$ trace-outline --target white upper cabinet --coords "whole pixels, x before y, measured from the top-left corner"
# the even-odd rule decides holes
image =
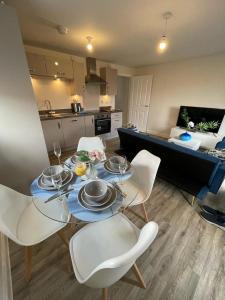
[[[47,72],[48,76],[60,78],[63,78],[71,80],[73,79],[73,71],[72,60],[69,58],[67,59],[49,56],[46,56],[46,64]]]
[[[85,90],[85,66],[83,62],[80,62],[73,60],[73,80],[71,83],[71,95],[83,95]]]
[[[107,67],[103,67],[105,68],[100,68],[100,77],[106,81],[106,84],[100,86],[100,94],[103,95],[116,95],[117,93],[117,71],[118,70]]]
[[[29,69],[31,75],[43,76],[47,76],[47,72],[45,56],[33,53],[28,53],[28,52],[26,53]]]

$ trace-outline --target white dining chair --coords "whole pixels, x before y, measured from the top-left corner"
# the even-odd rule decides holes
[[[145,150],[141,150],[134,158],[131,163],[133,170],[133,174],[128,180],[121,182],[120,186],[122,190],[126,196],[123,201],[123,207],[127,207],[136,215],[148,223],[149,220],[146,208],[145,203],[150,197],[155,180],[156,176],[160,163],[161,159],[158,157]],[[144,215],[144,220],[139,214],[129,208],[138,205],[140,205],[143,211]]]
[[[78,143],[77,150],[78,151],[82,150],[91,151],[97,150],[101,152],[105,153],[105,147],[103,143],[101,138],[97,137],[84,137],[80,138]],[[104,158],[105,160],[105,157]]]
[[[0,231],[10,239],[21,246],[25,246],[25,259],[26,267],[25,276],[28,281],[31,279],[32,259],[32,246],[41,242],[45,240],[53,234],[57,233],[63,241],[68,246],[68,242],[63,233],[59,231],[66,226],[66,223],[63,223],[52,220],[40,213],[33,203],[31,196],[24,195],[5,186],[0,184]]]
[[[158,225],[154,222],[149,222],[140,230],[124,215],[120,213],[106,220],[89,224],[85,226],[74,235],[70,241],[70,251],[72,263],[75,275],[79,283],[84,284],[90,287],[103,289],[103,299],[108,300],[108,287],[112,285],[123,277],[131,267],[134,272],[137,281],[127,278],[123,278],[124,281],[131,284],[136,285],[142,288],[146,288],[146,285],[138,268],[135,262],[153,242],[158,232]]]

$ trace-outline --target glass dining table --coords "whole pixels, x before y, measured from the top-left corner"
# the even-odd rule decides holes
[[[73,172],[74,168],[74,164],[70,158],[68,158],[64,165],[65,170],[71,171],[71,180],[63,188],[61,192],[72,190],[69,194],[56,197],[53,200],[47,201],[51,196],[57,195],[57,190],[46,190],[40,187],[39,181],[41,175],[34,179],[30,187],[33,203],[38,211],[52,220],[64,223],[87,223],[99,221],[109,218],[125,209],[135,200],[136,194],[126,200],[126,206],[123,205],[123,200],[128,196],[122,192],[122,191],[118,184],[131,178],[133,173],[133,169],[131,165],[123,175],[110,172],[105,168],[105,162],[100,162],[94,165],[96,175],[95,179],[101,179],[108,182],[115,190],[115,198],[111,206],[102,210],[95,211],[84,207],[80,204],[79,197],[79,192],[83,186],[94,178],[84,180]]]

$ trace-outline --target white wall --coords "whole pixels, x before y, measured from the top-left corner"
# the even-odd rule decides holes
[[[138,68],[136,70],[137,75],[153,74],[153,81],[148,126],[148,130],[152,133],[167,137],[169,134],[171,127],[175,126],[177,119],[179,108],[182,105],[206,107],[225,108],[225,54],[219,54],[221,55],[216,55],[186,60],[170,63],[161,64]]]
[[[0,50],[0,64],[1,68],[0,77],[0,183],[11,187],[17,190],[28,193],[31,182],[49,163],[47,152],[42,130],[37,107],[33,92],[20,31],[15,12],[13,9],[4,5],[0,5],[0,39],[1,43]]]

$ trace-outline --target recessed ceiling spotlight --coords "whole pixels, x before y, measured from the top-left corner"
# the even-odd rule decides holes
[[[69,29],[67,27],[60,25],[59,24],[56,28],[59,34],[65,35],[69,33]]]
[[[94,51],[93,50],[93,44],[92,43],[93,37],[89,36],[86,37],[86,38],[88,42],[86,46],[87,50],[90,52]]]
[[[165,50],[168,46],[167,33],[167,21],[174,15],[170,12],[166,12],[163,14],[163,18],[165,21],[165,25],[164,32],[161,39],[159,44],[158,47],[161,52]]]

